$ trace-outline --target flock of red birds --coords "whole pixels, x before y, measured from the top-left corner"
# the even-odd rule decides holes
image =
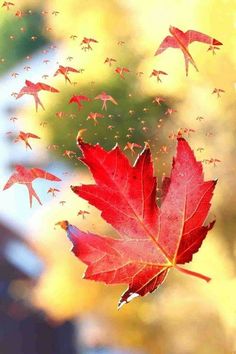
[[[164,38],[155,53],[155,57],[159,55],[169,48],[179,49],[182,53],[184,57],[186,77],[188,76],[190,63],[198,72],[197,66],[189,50],[189,45],[195,41],[209,45],[208,50],[215,54],[216,50],[223,44],[214,38],[200,32],[192,30],[184,32],[176,27],[170,26],[169,30],[170,34]],[[6,183],[3,189],[5,190],[11,187],[16,183],[23,184],[27,187],[29,193],[30,207],[32,206],[32,201],[33,197],[41,204],[40,200],[32,186],[32,182],[37,178],[58,182],[60,179],[44,170],[37,168],[29,169],[21,165],[17,165],[14,172]],[[11,94],[18,100],[25,95],[33,96],[36,112],[38,112],[39,106],[45,111],[45,108],[39,97],[40,91],[46,91],[52,93],[59,93],[59,90],[50,85],[40,82],[35,83],[29,80],[25,80],[25,84],[18,93]],[[105,91],[103,91],[92,99],[84,95],[76,94],[71,97],[68,104],[76,103],[79,111],[83,109],[84,104],[93,100],[100,100],[102,103],[101,109],[107,111],[108,104],[118,105],[116,99]],[[69,66],[59,65],[53,76],[64,76],[65,83],[73,84],[68,76],[71,74],[83,73],[83,69],[79,69]],[[15,143],[21,141],[25,143],[26,148],[32,149],[29,139],[40,139],[40,137],[33,133],[20,131],[15,139]],[[99,43],[96,39],[84,37],[80,44],[81,49],[85,51],[91,51],[94,45]],[[90,112],[87,117],[87,120],[92,120],[95,126],[100,122],[98,121],[106,116],[103,113],[95,112]],[[117,66],[114,71],[123,81],[131,71],[126,67]],[[168,75],[165,71],[153,69],[149,77],[156,77],[158,82],[162,82],[162,78]],[[132,142],[128,142],[123,150],[130,150],[133,155],[135,152],[134,148],[141,148],[141,145]],[[173,133],[169,138],[174,139],[182,135],[191,133],[191,129],[180,129],[177,133]],[[114,58],[108,56],[103,63],[110,67],[118,61]],[[15,4],[4,0],[2,7],[8,11],[14,8]],[[71,159],[77,153],[66,149],[63,155]],[[158,96],[154,98],[153,103],[160,105],[166,100]],[[215,88],[212,93],[220,97],[221,93],[225,92],[223,89]],[[169,116],[178,111],[172,108],[167,108],[165,115]],[[54,197],[59,189],[52,187],[47,191]],[[21,17],[26,16],[21,10],[17,10],[14,16]],[[215,164],[220,161],[216,159],[209,159],[204,162]],[[82,139],[82,136],[86,129],[80,129],[77,138]],[[63,118],[65,112],[57,112],[58,118]],[[124,41],[118,40],[117,45],[122,46],[126,45]],[[166,146],[160,148],[165,154],[168,150]],[[137,71],[136,75],[140,77],[145,73]],[[78,39],[76,35],[70,35],[72,40]],[[127,137],[132,137],[132,126]],[[85,216],[86,211],[80,211],[79,215]],[[60,13],[53,10],[52,15],[56,16]],[[29,65],[24,67],[27,72],[31,69]],[[12,73],[12,77],[17,77],[19,73]],[[148,129],[143,125],[142,129],[144,132]],[[15,123],[16,117],[9,118]],[[109,124],[108,129],[112,130],[113,126]],[[134,111],[130,110],[128,114],[132,115]],[[199,121],[205,118],[197,117]],[[73,60],[72,56],[66,59]],[[48,75],[43,75],[46,80]],[[42,122],[43,127],[47,122]],[[47,14],[44,10],[41,14]],[[30,38],[35,41],[38,38]],[[44,60],[46,65],[48,60]],[[51,146],[51,148],[56,148],[56,146]]]

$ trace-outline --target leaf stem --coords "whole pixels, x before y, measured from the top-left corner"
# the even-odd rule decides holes
[[[202,274],[186,269],[183,268],[177,265],[175,265],[175,268],[181,272],[197,277],[206,281],[207,282],[208,282],[212,279],[211,278]]]

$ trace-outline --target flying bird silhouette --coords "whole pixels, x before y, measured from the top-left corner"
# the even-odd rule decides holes
[[[28,80],[26,80],[25,82],[25,86],[20,90],[21,91],[17,94],[16,99],[22,98],[21,97],[26,94],[34,96],[33,97],[35,102],[36,112],[38,111],[38,105],[40,105],[44,111],[45,109],[43,105],[38,96],[38,94],[41,90],[48,91],[53,93],[57,93],[60,91],[53,87],[46,84],[40,82],[36,83],[34,83]]]
[[[9,10],[11,6],[14,6],[15,4],[11,2],[5,1],[4,1],[2,5],[2,7],[6,7],[7,10]]]
[[[102,110],[104,109],[107,110],[107,106],[106,103],[107,101],[111,101],[113,104],[118,105],[118,104],[112,96],[107,94],[104,90],[103,92],[95,97],[96,101],[98,99],[102,101],[103,101]]]
[[[75,103],[79,106],[78,107],[79,110],[83,108],[83,106],[80,101],[90,101],[90,98],[86,97],[88,96],[80,95],[74,95],[70,98],[69,103],[69,104],[74,103]]]
[[[165,102],[165,99],[161,97],[156,96],[152,102],[154,103],[158,103],[156,104],[161,105],[161,102]]]
[[[87,120],[92,120],[94,121],[94,125],[98,125],[98,123],[97,119],[100,118],[104,118],[104,115],[100,113],[96,112],[90,112],[87,118]]]
[[[154,76],[156,77],[158,82],[162,82],[161,77],[160,79],[160,75],[168,75],[167,73],[161,70],[159,70],[153,69],[152,73],[150,75],[150,79],[153,75]]]
[[[72,157],[76,155],[76,152],[71,150],[65,150],[63,154],[62,155],[62,156],[67,157],[70,159],[72,159]]]
[[[29,147],[32,151],[32,148],[28,141],[28,139],[32,138],[36,139],[40,139],[40,137],[32,133],[26,133],[22,131],[20,131],[14,142],[19,142],[20,140],[24,142],[26,146],[26,148]]]
[[[71,85],[71,82],[68,76],[69,71],[70,72],[79,73],[80,71],[72,67],[67,66],[65,67],[61,65],[59,65],[59,67],[56,72],[55,71],[54,77],[60,74],[64,76],[65,78],[65,82],[67,82],[68,81]]]
[[[47,192],[48,194],[51,193],[52,197],[56,197],[56,192],[60,192],[60,190],[56,188],[50,187]]]
[[[110,67],[111,65],[112,67],[112,62],[116,62],[116,59],[107,57],[104,62],[104,64],[108,63]]]
[[[125,145],[124,150],[130,150],[133,156],[134,153],[135,155],[135,151],[134,148],[142,148],[142,146],[136,143],[133,143],[127,142],[126,147]]]
[[[81,45],[83,50],[92,50],[92,46],[89,44],[94,43],[98,43],[98,41],[92,38],[90,38],[84,37],[80,44]]]
[[[77,214],[77,216],[78,216],[82,215],[82,219],[85,219],[85,214],[90,214],[88,211],[84,210],[79,210]]]
[[[51,174],[44,170],[38,168],[34,168],[28,169],[21,165],[18,165],[15,167],[15,171],[4,186],[3,190],[5,190],[11,187],[16,183],[20,184],[24,184],[27,187],[29,194],[30,207],[32,207],[32,201],[33,197],[37,200],[40,205],[42,205],[42,204],[38,196],[33,188],[32,183],[35,179],[39,178],[48,180],[53,181],[61,181],[61,179],[52,174]]]
[[[171,36],[164,37],[164,39],[155,53],[155,55],[159,55],[164,51],[169,48],[177,48],[181,50],[184,56],[185,64],[186,76],[188,76],[188,67],[190,62],[195,68],[197,72],[198,69],[194,60],[188,50],[188,47],[192,42],[197,41],[203,43],[209,44],[210,48],[217,47],[223,44],[221,42],[207,35],[197,31],[193,30],[189,30],[184,32],[177,28],[170,25],[169,30]]]
[[[225,93],[225,90],[224,90],[220,88],[214,88],[213,92],[211,93],[213,94],[217,94],[217,98],[220,98],[221,97],[221,93]]]
[[[119,76],[123,79],[125,79],[124,73],[129,73],[130,71],[128,68],[124,67],[120,68],[122,67],[117,67],[115,70],[116,73],[120,75]]]

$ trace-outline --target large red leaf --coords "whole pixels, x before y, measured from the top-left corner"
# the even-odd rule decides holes
[[[79,142],[83,155],[82,161],[88,166],[95,180],[95,184],[72,187],[73,191],[79,196],[85,199],[101,211],[101,216],[118,231],[119,235],[117,239],[84,232],[66,222],[61,222],[74,246],[72,252],[87,265],[85,278],[104,282],[108,284],[123,283],[128,284],[128,288],[120,299],[119,306],[129,301],[138,295],[143,296],[154,291],[165,280],[168,270],[172,267],[188,274],[194,275],[209,282],[210,278],[183,268],[178,265],[191,261],[193,254],[198,251],[207,233],[213,227],[214,221],[207,226],[203,226],[210,207],[210,202],[216,182],[210,181],[204,182],[201,162],[196,161],[194,154],[185,140],[181,137],[178,141],[177,152],[170,177],[165,179],[163,183],[163,200],[160,210],[156,203],[156,179],[153,175],[153,167],[150,151],[147,146],[138,157],[134,165],[130,165],[128,160],[118,146],[108,152],[98,145],[93,146],[83,142]]]

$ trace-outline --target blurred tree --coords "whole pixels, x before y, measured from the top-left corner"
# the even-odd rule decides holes
[[[197,130],[188,139],[201,160],[217,157],[225,163],[216,168],[212,165],[203,165],[208,178],[220,177],[221,182],[214,197],[214,204],[217,216],[216,227],[204,244],[199,255],[194,256],[194,269],[206,271],[214,280],[208,285],[172,274],[173,280],[169,280],[159,292],[142,299],[138,299],[117,314],[115,305],[122,287],[115,287],[109,290],[105,286],[80,279],[84,268],[68,251],[71,245],[51,229],[55,221],[66,218],[85,229],[94,230],[102,224],[102,218],[92,211],[83,221],[76,216],[78,208],[91,210],[87,205],[73,195],[68,186],[60,195],[66,202],[65,207],[58,206],[58,200],[52,202],[41,214],[37,212],[37,223],[34,219],[34,234],[39,234],[38,240],[48,261],[47,271],[42,278],[35,295],[37,304],[59,319],[69,318],[77,314],[89,311],[108,318],[116,331],[116,340],[123,345],[144,347],[148,353],[168,354],[231,353],[235,342],[235,255],[234,236],[235,196],[232,192],[235,184],[235,166],[234,162],[235,148],[235,78],[232,74],[236,61],[235,40],[233,36],[235,5],[221,0],[216,5],[214,0],[188,2],[188,0],[172,1],[102,1],[52,0],[45,3],[48,11],[47,25],[51,27],[50,39],[59,41],[63,48],[58,54],[58,62],[64,65],[70,57],[72,67],[85,68],[85,72],[72,77],[79,80],[75,86],[65,85],[62,77],[54,78],[56,87],[61,89],[61,94],[45,103],[46,111],[33,116],[28,114],[31,125],[36,126],[36,118],[48,122],[45,129],[49,144],[58,144],[60,157],[65,149],[74,150],[77,131],[82,128],[88,129],[84,136],[87,141],[94,143],[98,142],[106,148],[111,148],[117,140],[123,148],[128,140],[141,144],[151,138],[151,144],[156,144],[153,150],[155,158],[163,141],[163,166],[159,167],[160,176],[172,157],[171,148],[165,152],[169,134],[185,127]],[[193,44],[191,51],[198,64],[200,72],[191,71],[189,77],[185,77],[184,68],[181,55],[174,50],[154,58],[154,51],[167,33],[170,23],[184,30],[191,28],[213,35],[224,43],[222,50],[214,57],[200,46]],[[101,101],[85,102],[82,110],[78,111],[76,105],[67,105],[72,94],[83,94],[93,98],[104,90],[118,101],[118,107],[108,103],[108,112],[101,111]],[[148,77],[154,68],[167,70],[166,81],[159,85]],[[82,52],[80,43],[84,35],[98,40],[92,51]],[[128,66],[130,72],[123,81],[114,71],[117,66]],[[105,114],[96,126],[87,117],[91,111]],[[227,94],[219,99],[210,94],[216,86],[226,90]],[[159,106],[151,101],[157,95],[164,97],[166,105]],[[107,56],[113,57],[118,61],[111,67],[103,63]],[[167,106],[177,110],[176,115],[170,116],[164,114]],[[84,176],[79,170],[79,176],[70,183],[80,183]],[[227,250],[225,239],[229,240],[231,255]],[[111,234],[110,230],[104,227],[101,234]],[[143,77],[137,77],[135,73],[144,71]],[[50,16],[54,10],[58,10],[58,16]],[[204,116],[203,121],[196,120],[197,116]],[[77,36],[78,40],[70,39],[71,35]],[[203,146],[203,152],[197,152]]]
[[[0,51],[0,74],[4,73],[19,62],[23,58],[30,55],[44,45],[49,42],[44,30],[44,20],[41,14],[39,9],[36,9],[30,14],[26,8],[21,11],[25,14],[21,19],[11,13],[1,13],[0,34],[0,40],[1,44]]]

